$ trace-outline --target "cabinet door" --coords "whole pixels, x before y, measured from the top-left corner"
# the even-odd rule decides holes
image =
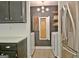
[[[26,16],[24,15],[26,13],[24,12],[25,11],[25,8],[23,9],[24,6],[23,6],[23,2],[20,1],[12,1],[10,2],[10,20],[11,22],[26,22],[24,21],[24,16]],[[24,13],[24,14],[23,14]]]
[[[9,19],[9,5],[8,1],[0,1],[0,23],[3,22],[7,22]]]

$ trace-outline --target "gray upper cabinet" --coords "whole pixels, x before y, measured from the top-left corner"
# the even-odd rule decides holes
[[[26,15],[24,14],[23,16],[23,13],[25,9],[24,5],[25,7],[25,2],[16,1],[12,1],[11,3],[10,1],[10,21],[13,22],[25,22],[24,18],[22,18]],[[23,8],[24,8],[24,9],[23,10]]]
[[[2,2],[4,1],[0,2],[0,23],[25,23],[26,21],[26,13],[25,15],[26,11],[26,2],[18,1],[10,1],[6,2],[8,1],[4,2]]]

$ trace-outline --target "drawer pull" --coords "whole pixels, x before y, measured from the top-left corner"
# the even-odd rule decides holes
[[[6,46],[5,48],[10,48],[10,46]]]
[[[5,55],[3,54],[2,52],[1,56]]]
[[[12,17],[9,19],[12,20]]]

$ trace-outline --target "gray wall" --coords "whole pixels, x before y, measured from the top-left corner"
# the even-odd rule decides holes
[[[41,13],[41,11],[39,12],[35,9],[40,8],[40,6],[36,6],[34,7],[35,6],[31,7],[31,21],[33,21],[33,16],[45,17],[50,16],[50,21],[51,19],[50,24],[52,24],[53,16],[53,11],[58,10],[58,7],[57,6],[45,6],[45,9],[47,7],[51,10],[47,11],[44,12],[46,13]],[[54,31],[54,27],[52,26],[50,27],[51,31]]]
[[[30,11],[31,9],[31,30],[34,31],[32,30],[33,24],[32,26],[33,18],[34,16],[45,17],[50,16],[50,25],[53,23],[51,23],[53,19],[53,11],[58,10],[58,7],[57,6],[45,6],[45,9],[47,7],[51,10],[47,11],[45,11],[45,13],[38,12],[36,9],[41,7],[40,6],[35,6],[31,7]],[[51,45],[50,41],[51,43],[51,39],[49,40],[47,40],[43,41],[39,40],[39,29],[36,33],[35,31],[35,45],[38,46],[50,46]],[[54,31],[54,27],[52,26],[50,26],[50,31]]]

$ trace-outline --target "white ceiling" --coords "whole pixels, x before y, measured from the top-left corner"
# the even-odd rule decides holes
[[[44,1],[44,5],[47,6],[54,5],[58,5],[58,2],[56,1]],[[42,1],[30,1],[30,5],[33,6],[42,6]]]

